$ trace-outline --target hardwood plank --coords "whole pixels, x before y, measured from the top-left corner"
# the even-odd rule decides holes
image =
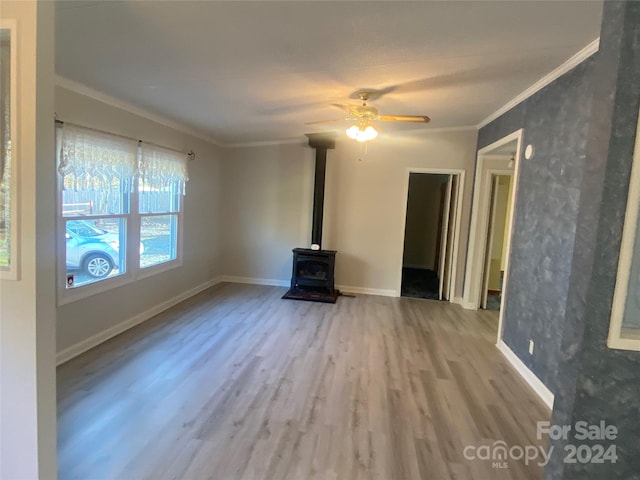
[[[535,438],[535,421],[550,419],[550,413],[494,346],[498,312],[468,311],[449,303],[416,299],[367,296],[340,298],[335,305],[281,300],[284,289],[278,287],[220,284],[182,303],[131,330],[58,367],[58,457],[60,479],[150,479],[241,479],[245,480],[352,479],[404,480],[409,479],[542,479],[542,468],[510,460],[508,469],[495,469],[489,461],[465,459],[464,446],[490,445],[500,439],[511,445],[541,444]]]

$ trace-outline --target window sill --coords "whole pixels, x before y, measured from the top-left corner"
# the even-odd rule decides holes
[[[95,295],[100,294],[119,287],[127,285],[135,281],[132,275],[124,273],[126,274],[93,283],[73,288],[68,289],[64,287],[64,278],[60,279],[58,282],[62,281],[62,287],[58,286],[58,301],[57,305],[60,306],[75,302],[89,297]]]
[[[90,297],[96,295],[104,293],[114,289],[132,284],[140,280],[146,279],[167,271],[182,267],[182,259],[177,259],[172,261],[166,262],[139,270],[136,275],[129,274],[125,274],[115,277],[90,284],[68,289],[63,287],[58,289],[58,297],[57,306],[61,306],[73,303]]]
[[[166,262],[156,265],[147,267],[139,270],[136,280],[145,279],[158,274],[177,268],[182,267],[182,263],[181,259],[177,259],[170,261]]]

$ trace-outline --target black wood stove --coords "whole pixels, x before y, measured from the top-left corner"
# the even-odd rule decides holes
[[[291,288],[321,289],[331,293],[334,289],[334,273],[335,257],[336,251],[330,250],[315,250],[300,248],[295,248],[293,251],[293,269],[291,283]]]
[[[317,245],[319,249],[293,248],[293,264],[290,290],[282,298],[291,299],[335,303],[340,291],[335,290],[334,279],[334,271],[336,251],[321,249],[326,163],[327,149],[335,148],[335,136],[331,134],[308,134],[309,145],[316,150],[312,234],[312,244]]]

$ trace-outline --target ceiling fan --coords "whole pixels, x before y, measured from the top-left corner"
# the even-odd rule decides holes
[[[336,122],[347,120],[354,122],[352,126],[346,130],[347,135],[351,138],[360,142],[364,142],[375,139],[378,133],[374,126],[374,121],[401,122],[411,122],[426,123],[430,121],[429,116],[407,115],[396,115],[380,114],[377,108],[368,105],[367,103],[372,92],[362,91],[357,94],[362,102],[362,105],[355,105],[333,104],[335,107],[339,108],[347,113],[349,117],[338,119],[310,122],[306,122],[307,125]]]

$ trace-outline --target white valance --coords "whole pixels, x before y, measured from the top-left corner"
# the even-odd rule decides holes
[[[172,187],[176,188],[176,192],[184,195],[186,183],[188,180],[188,170],[187,166],[188,158],[187,154],[180,153],[175,151],[158,146],[143,143],[141,156],[138,168],[139,178],[143,186],[163,191],[169,191]]]
[[[62,139],[58,171],[64,177],[70,177],[71,182],[65,182],[65,188],[76,190],[108,190],[117,184],[127,192],[131,192],[136,171],[137,149],[137,142],[126,138],[77,126],[65,124],[62,130]]]

